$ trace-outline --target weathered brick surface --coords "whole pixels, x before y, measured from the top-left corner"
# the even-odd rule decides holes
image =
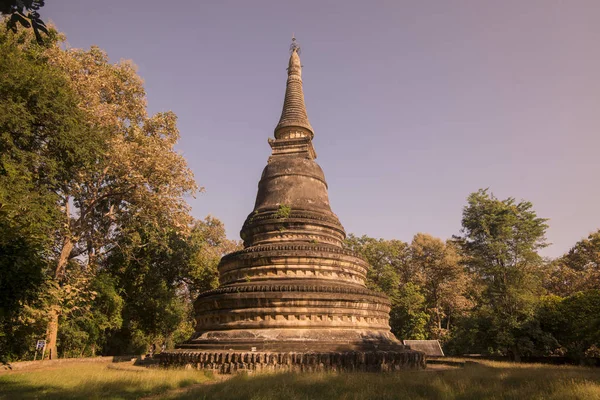
[[[174,350],[176,351],[161,354],[160,362],[162,366],[192,368],[212,371],[221,374],[226,374],[245,371],[252,372],[268,372],[279,371],[302,372],[334,371],[341,372],[389,372],[407,369],[418,369],[426,367],[426,360],[423,353],[411,351],[397,352],[376,351],[372,352],[288,352],[284,353],[272,352],[249,352],[176,350]]]
[[[345,230],[330,206],[327,185],[323,171],[317,163],[312,140],[314,133],[307,116],[302,88],[301,65],[297,50],[293,48],[288,67],[288,77],[282,114],[273,139],[269,141],[272,153],[260,179],[254,208],[245,221],[241,231],[245,249],[224,256],[218,265],[221,287],[201,294],[195,302],[196,331],[192,338],[161,358],[162,365],[192,366],[226,373],[238,370],[286,370],[309,371],[318,370],[379,371],[425,367],[424,354],[402,345],[390,331],[389,321],[390,303],[386,296],[368,289],[365,284],[368,263],[359,256],[344,248]]]

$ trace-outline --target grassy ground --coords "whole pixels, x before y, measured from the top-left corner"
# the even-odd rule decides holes
[[[468,366],[463,369],[442,369],[438,366],[427,371],[408,371],[392,374],[269,374],[250,376],[239,375],[223,381],[210,379],[200,372],[177,370],[140,370],[135,367],[112,369],[110,364],[71,366],[50,370],[0,374],[0,399],[38,398],[43,399],[92,399],[96,398],[113,399],[131,399],[154,395],[152,399],[246,399],[259,400],[282,399],[286,400],[323,399],[445,399],[537,399],[558,400],[581,399],[600,400],[600,369],[566,366],[552,366],[536,364],[517,364],[498,362],[484,362],[479,365]]]
[[[211,379],[202,372],[191,370],[166,370],[137,367],[123,363],[116,364],[104,363],[77,363],[36,370],[0,373],[0,399],[84,399],[88,400],[97,399],[136,399],[200,383],[206,382]]]

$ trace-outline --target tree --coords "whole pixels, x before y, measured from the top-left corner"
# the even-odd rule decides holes
[[[427,325],[431,317],[427,312],[426,298],[422,293],[421,288],[415,284],[410,282],[401,286],[394,297],[390,298],[392,302],[392,308],[390,314],[390,323],[392,332],[400,339],[405,340],[413,339],[418,340],[427,339],[429,336],[427,329]]]
[[[36,39],[39,44],[43,44],[43,40],[40,31],[48,35],[49,33],[45,24],[41,19],[39,12],[39,9],[44,6],[45,0],[0,0],[0,14],[9,16],[6,27],[17,33],[17,23],[26,28],[33,28]]]
[[[447,243],[428,234],[418,233],[414,237],[410,247],[410,262],[418,272],[421,289],[425,296],[427,306],[434,320],[431,335],[435,338],[440,339],[450,331],[450,321],[452,315],[456,316],[473,305],[465,296],[470,279],[464,268],[460,263],[460,258],[452,243]]]
[[[556,342],[555,349],[565,353],[568,357],[580,361],[587,356],[597,356],[594,354],[600,346],[600,289],[578,292],[565,298],[561,298],[557,296],[546,296],[538,313],[541,329],[552,335]]]
[[[159,113],[151,117],[147,117],[145,95],[141,80],[130,62],[110,64],[105,53],[93,46],[90,51],[74,50],[64,51],[54,46],[50,51],[50,62],[65,72],[80,99],[79,106],[84,113],[90,130],[100,133],[105,151],[91,153],[85,168],[79,169],[76,178],[62,182],[57,191],[64,211],[65,225],[61,233],[61,250],[54,272],[54,280],[61,282],[70,259],[83,256],[91,270],[96,268],[98,258],[111,251],[119,234],[127,232],[130,226],[149,225],[164,231],[173,230],[187,231],[190,221],[184,195],[195,193],[196,185],[183,157],[173,149],[179,137],[173,112]],[[50,309],[50,322],[48,326],[49,349],[55,349],[60,309]]]
[[[385,293],[389,298],[391,302],[390,323],[392,332],[402,339],[423,339],[427,335],[426,331],[427,323],[430,317],[427,313],[425,299],[420,286],[420,276],[418,270],[410,261],[410,248],[408,244],[399,240],[392,240],[376,239],[365,236],[359,237],[350,234],[346,240],[345,245],[365,258],[369,265],[366,284],[370,289]]]
[[[520,358],[519,338],[522,334],[522,329],[534,315],[536,302],[541,292],[541,271],[542,260],[537,251],[546,246],[545,232],[548,227],[545,219],[539,218],[532,209],[532,203],[525,201],[517,202],[512,198],[500,201],[485,189],[471,194],[468,198],[468,204],[463,211],[461,236],[455,238],[465,258],[465,264],[481,283],[484,287],[477,311],[490,316],[490,324],[487,337],[489,348],[511,354],[516,358]]]
[[[122,327],[122,313],[124,302],[117,284],[115,277],[104,271],[95,275],[87,277],[85,271],[78,271],[81,279],[90,279],[89,285],[72,285],[76,290],[71,291],[67,302],[69,306],[68,313],[63,311],[62,318],[62,328],[59,335],[63,357],[71,357],[96,356],[98,349],[105,345],[111,332]],[[82,287],[84,288],[83,294],[77,290]]]
[[[208,215],[203,221],[197,219],[194,223],[189,237],[187,242],[191,249],[192,253],[190,260],[189,269],[184,278],[191,302],[195,300],[199,293],[215,288],[219,286],[218,271],[217,267],[222,257],[226,254],[242,249],[242,242],[227,239],[224,224],[216,218]]]
[[[358,253],[368,261],[369,267],[367,274],[367,286],[374,290],[385,292],[389,296],[393,296],[398,289],[398,285],[413,281],[416,277],[416,272],[408,261],[410,256],[408,244],[399,240],[388,240],[371,238],[364,235],[360,237],[350,234],[346,240],[345,245],[350,249]]]
[[[29,327],[34,327],[44,320],[38,315],[33,315],[33,310],[49,299],[44,295],[48,287],[48,270],[53,262],[54,235],[61,229],[61,220],[56,189],[60,181],[74,178],[85,154],[95,147],[95,136],[87,131],[83,112],[77,106],[79,100],[62,71],[48,63],[47,48],[56,44],[60,37],[55,31],[50,31],[50,39],[43,47],[37,44],[31,31],[24,30],[16,34],[6,30],[0,30],[0,68],[2,72],[0,84],[0,254],[0,324],[2,328],[0,343],[0,356],[7,357],[11,354],[22,354],[31,338],[16,334],[16,328],[22,333]],[[35,328],[29,334],[38,334]]]
[[[27,30],[17,33],[3,32],[3,42],[15,56],[11,58],[16,65],[31,57],[37,63],[35,68],[44,69],[63,84],[51,87],[56,91],[41,92],[40,87],[47,88],[49,84],[41,80],[33,81],[14,67],[14,79],[3,79],[2,85],[8,99],[2,106],[12,109],[4,123],[2,156],[12,161],[3,163],[16,171],[11,176],[22,174],[46,194],[47,204],[60,213],[50,237],[56,240],[45,259],[51,267],[47,274],[54,298],[49,307],[47,336],[49,355],[56,356],[58,325],[66,295],[69,267],[86,269],[92,276],[97,272],[99,261],[113,251],[117,238],[145,224],[164,231],[189,231],[191,220],[184,197],[198,189],[183,157],[173,149],[179,137],[176,125],[176,117],[171,111],[147,116],[144,87],[132,63],[124,61],[114,65],[109,63],[106,54],[95,46],[88,50],[63,50],[60,46],[60,37],[55,35],[56,40],[39,46]],[[61,96],[65,99],[54,106],[48,105]],[[30,101],[23,97],[22,93],[30,96]]]
[[[549,276],[545,283],[546,288],[555,294],[562,296],[569,296],[581,291],[596,289],[600,288],[600,229],[575,244],[567,253],[550,264]]]
[[[194,221],[192,228],[186,235],[174,230],[166,232],[147,225],[139,225],[135,233],[120,236],[116,250],[105,260],[105,270],[110,272],[116,278],[124,300],[123,318],[124,322],[122,328],[114,333],[110,341],[108,353],[127,353],[143,351],[151,343],[172,345],[190,337],[193,332],[193,302],[200,291],[208,290],[218,286],[217,264],[224,254],[239,249],[240,243],[226,239],[223,225],[218,219],[209,216],[203,221]]]
[[[562,257],[562,261],[571,268],[578,271],[591,270],[596,272],[600,271],[600,229],[592,233],[585,239],[583,239],[578,242],[571,248],[567,254]]]

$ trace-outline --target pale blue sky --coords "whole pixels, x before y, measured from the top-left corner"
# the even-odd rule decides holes
[[[419,231],[447,239],[459,231],[462,209],[469,193],[488,186],[499,198],[513,197],[531,201],[539,216],[550,218],[547,238],[554,244],[542,253],[548,256],[559,256],[580,239],[600,227],[600,0],[569,0],[305,1],[190,1],[48,0],[41,14],[44,19],[54,21],[73,47],[101,46],[113,60],[133,59],[145,81],[150,112],[172,110],[179,116],[180,148],[205,192],[191,202],[196,218],[211,214],[224,221],[229,237],[239,239],[239,229],[253,206],[260,174],[271,151],[267,143],[280,114],[285,88],[288,48],[293,31],[302,47],[304,88],[309,118],[315,130],[315,147],[329,184],[331,205],[349,233],[409,241]]]

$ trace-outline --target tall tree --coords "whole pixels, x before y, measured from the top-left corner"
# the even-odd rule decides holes
[[[33,88],[29,78],[3,80],[3,85],[10,101],[4,103],[17,111],[8,115],[4,137],[2,154],[17,160],[11,164],[27,170],[33,184],[42,185],[60,211],[59,226],[50,236],[56,239],[55,253],[47,258],[51,266],[49,275],[54,300],[49,307],[47,334],[49,355],[55,357],[59,321],[68,289],[69,266],[79,265],[93,275],[101,259],[114,248],[117,238],[143,224],[165,231],[175,230],[187,232],[192,222],[184,196],[195,192],[197,188],[191,172],[182,156],[173,149],[179,135],[176,126],[176,117],[171,111],[147,116],[145,92],[141,80],[131,62],[109,63],[107,55],[95,46],[88,50],[63,50],[59,38],[40,47],[27,29],[17,33],[3,32],[5,42],[16,55],[14,59],[35,58],[41,66],[62,80],[62,88],[44,94],[38,89],[46,83],[40,80]],[[48,105],[57,95],[68,92],[71,97],[55,106]],[[30,100],[21,97],[21,93],[29,94]],[[63,108],[48,114],[46,110],[54,111],[59,106]]]
[[[0,342],[0,354],[4,355],[23,347],[15,342],[22,336],[14,333],[17,328],[22,332],[26,325],[20,315],[21,311],[35,303],[39,305],[44,297],[40,293],[47,288],[47,273],[54,261],[54,239],[62,224],[57,190],[61,182],[75,178],[79,169],[85,162],[86,154],[99,148],[97,137],[87,129],[84,113],[78,108],[79,98],[71,88],[67,78],[61,70],[49,64],[47,52],[49,47],[56,46],[61,37],[54,31],[50,31],[50,38],[42,47],[36,42],[31,31],[23,30],[16,33],[0,28],[0,71],[2,71],[0,83],[0,254],[0,324],[4,333]],[[34,318],[24,318],[39,323],[39,315]]]
[[[61,233],[61,250],[54,272],[54,278],[58,283],[63,279],[68,261],[75,257],[84,257],[90,269],[96,268],[98,258],[111,250],[119,233],[127,231],[130,226],[147,224],[166,231],[173,229],[186,231],[191,221],[183,195],[195,193],[196,185],[183,157],[173,149],[179,135],[176,126],[176,116],[171,112],[159,113],[149,117],[146,112],[146,100],[141,78],[136,74],[134,65],[129,62],[110,64],[105,53],[94,46],[89,50],[63,50],[54,46],[49,52],[51,63],[64,71],[80,99],[79,107],[86,114],[86,121],[90,129],[101,134],[106,150],[90,154],[87,168],[80,169],[75,179],[64,181],[57,192],[64,211],[65,226]],[[49,347],[56,355],[56,342],[60,309],[54,306],[50,311],[48,330]]]
[[[433,318],[433,325],[431,332],[434,338],[440,339],[449,332],[451,317],[457,315],[470,307],[472,303],[464,296],[471,279],[460,262],[460,258],[452,243],[447,243],[428,234],[418,233],[414,237],[410,246],[411,253],[410,262],[418,271],[420,284],[425,295],[427,306]]]
[[[501,201],[486,189],[471,194],[468,198],[468,203],[463,212],[461,236],[455,237],[465,257],[465,264],[483,284],[485,288],[479,306],[479,311],[489,316],[492,322],[487,336],[492,338],[489,346],[518,358],[522,351],[519,340],[523,327],[533,317],[536,301],[540,293],[542,260],[537,251],[546,246],[545,232],[548,227],[546,220],[537,216],[531,203],[526,201],[516,202],[512,197]]]

